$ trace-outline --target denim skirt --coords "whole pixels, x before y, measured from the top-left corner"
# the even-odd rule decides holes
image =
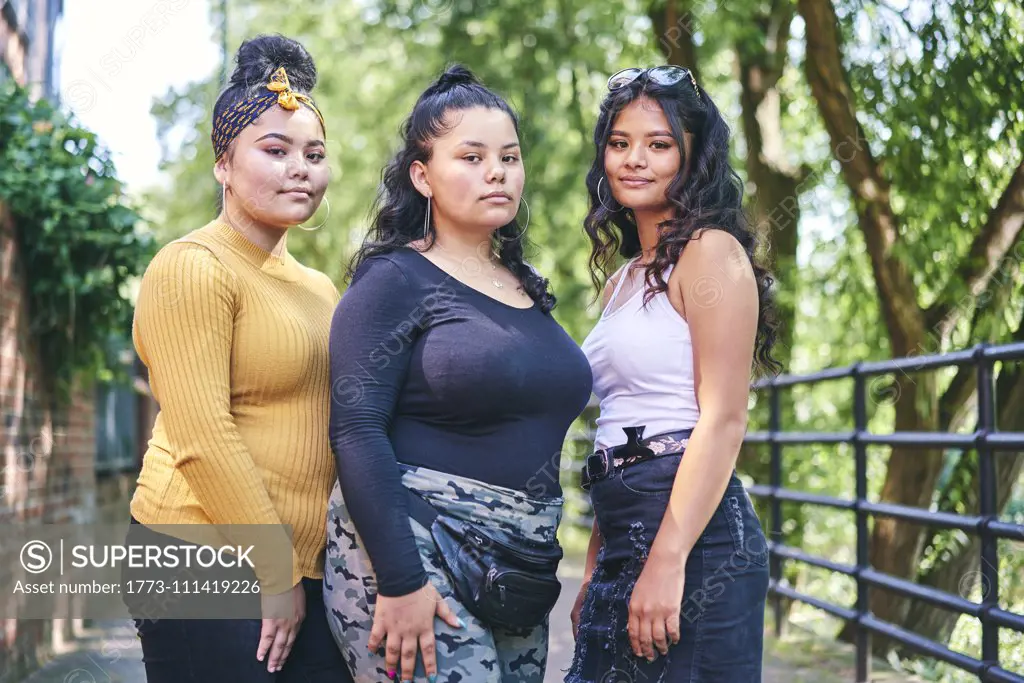
[[[734,474],[714,514],[689,555],[685,570],[685,581],[680,620],[680,642],[650,662],[633,654],[627,631],[629,599],[665,513],[682,454],[658,458],[621,469],[591,486],[591,498],[603,542],[581,611],[573,663],[564,680],[568,683],[670,682],[675,683],[761,683],[764,618],[769,577],[767,545],[763,530],[741,481]]]

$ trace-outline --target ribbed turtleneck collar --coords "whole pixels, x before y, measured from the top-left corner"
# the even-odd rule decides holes
[[[297,279],[300,271],[298,264],[285,248],[280,255],[275,255],[249,240],[246,236],[223,221],[215,220],[208,227],[212,234],[221,242],[265,273],[279,279],[291,281]]]

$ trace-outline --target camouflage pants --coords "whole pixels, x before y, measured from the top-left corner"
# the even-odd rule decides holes
[[[515,630],[489,628],[472,615],[455,597],[428,530],[410,518],[424,567],[433,585],[467,627],[455,630],[439,619],[434,619],[439,683],[544,683],[549,631],[547,622],[535,628]],[[373,622],[377,591],[374,571],[342,498],[339,485],[335,484],[329,505],[324,593],[330,627],[356,683],[382,683],[387,680],[384,654],[370,653],[366,648]],[[420,467],[402,466],[404,485],[417,492],[449,516],[540,541],[553,541],[561,516],[562,499],[536,500],[512,490]],[[416,681],[426,681],[422,661],[417,662]]]

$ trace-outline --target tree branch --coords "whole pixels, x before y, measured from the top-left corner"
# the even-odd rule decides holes
[[[770,14],[771,20],[770,30],[767,37],[770,41],[767,46],[769,53],[773,55],[772,70],[774,77],[771,87],[776,87],[778,81],[782,76],[788,60],[788,53],[787,49],[790,36],[790,31],[793,19],[796,13],[796,9],[790,0],[773,0]]]
[[[976,368],[972,366],[961,366],[948,387],[942,395],[939,402],[939,430],[944,431],[951,431],[955,420],[963,408],[972,397],[976,388]]]
[[[929,327],[937,330],[944,340],[958,320],[959,292],[974,298],[983,291],[1003,258],[1018,240],[1024,229],[1024,160],[1022,160],[981,230],[975,237],[968,253],[955,270],[926,314]]]
[[[577,130],[586,130],[578,77],[576,60],[574,58],[569,64],[571,79],[571,85],[573,97],[573,106],[572,110],[573,120]],[[571,26],[574,19],[571,15],[572,9],[569,3],[565,0],[559,0],[559,14],[561,18],[564,35],[570,37],[571,43],[569,53],[575,56],[576,38]]]
[[[1017,327],[1014,331],[1012,337],[1012,342],[1019,342],[1024,341],[1024,310],[1022,310],[1020,319],[1018,323]]]
[[[998,267],[989,278],[984,291],[972,299],[974,310],[969,336],[972,341],[1002,343],[1024,339],[1024,324],[1019,325],[1016,330],[1006,329],[1003,312],[1017,285],[1020,264],[1009,256],[1004,256]],[[956,426],[954,422],[976,390],[976,369],[971,366],[961,366],[940,399],[939,408],[940,430],[953,431]]]
[[[854,99],[843,64],[837,16],[831,0],[798,0],[799,11],[805,22],[807,53],[805,59],[806,75],[832,143],[834,156],[839,161],[844,180],[852,195],[871,262],[875,281],[894,356],[904,356],[916,351],[924,338],[925,325],[915,286],[907,268],[891,251],[899,235],[897,220],[891,205],[889,183],[883,176],[878,162],[872,155],[863,129],[856,117]]]
[[[751,169],[752,180],[761,188],[765,173],[780,174],[798,186],[802,179],[802,169],[795,168],[788,162],[783,143],[781,118],[783,107],[777,85],[782,76],[788,57],[787,52],[790,27],[795,11],[791,3],[774,1],[769,14],[758,15],[752,20],[764,31],[758,40],[749,39],[737,41],[735,48],[738,61],[743,123],[748,149],[748,166],[755,165],[763,168]]]

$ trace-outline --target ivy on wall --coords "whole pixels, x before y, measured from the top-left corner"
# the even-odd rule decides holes
[[[60,401],[66,401],[75,381],[109,380],[121,364],[108,353],[112,340],[125,337],[131,329],[132,307],[129,290],[132,280],[141,274],[155,250],[151,238],[138,230],[141,218],[125,197],[108,154],[98,144],[95,136],[45,100],[32,102],[23,88],[9,81],[0,85],[0,201],[6,206],[14,222],[27,289],[30,334],[39,351],[44,376]]]

